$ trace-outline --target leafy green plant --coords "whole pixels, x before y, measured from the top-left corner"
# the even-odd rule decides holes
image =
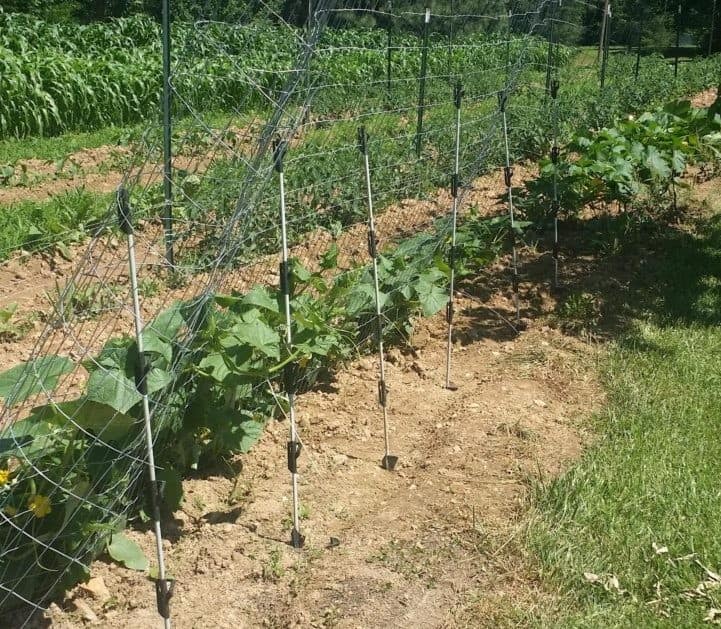
[[[357,353],[373,348],[371,331],[375,309],[370,266],[358,267],[329,279],[337,269],[338,248],[332,245],[317,272],[311,272],[295,261],[291,264],[293,346],[287,347],[281,291],[258,285],[245,294],[211,295],[185,303],[176,303],[145,326],[143,337],[148,372],[144,375],[151,399],[162,402],[163,413],[155,416],[159,475],[165,486],[164,507],[171,512],[180,504],[182,493],[181,477],[187,472],[248,451],[261,435],[266,422],[288,410],[284,391],[291,385],[302,392]],[[8,427],[0,440],[0,499],[5,519],[0,519],[0,541],[9,541],[19,527],[35,534],[11,546],[2,558],[6,575],[18,580],[26,568],[23,559],[38,553],[42,555],[32,579],[24,579],[18,592],[28,598],[47,587],[62,588],[86,576],[86,560],[105,548],[118,560],[139,569],[145,564],[120,534],[129,517],[144,517],[148,507],[135,501],[139,489],[135,465],[143,458],[142,400],[137,387],[138,348],[132,337],[111,338],[97,355],[78,364],[65,357],[48,356],[0,374],[0,395],[9,405],[29,404],[42,392],[51,393],[66,374],[84,371],[85,388],[76,398],[34,406],[27,416]],[[446,305],[448,221],[444,219],[429,231],[384,252],[381,264],[382,301],[389,339],[401,340],[409,334],[415,317],[434,315]],[[473,217],[460,224],[458,241],[464,243],[457,260],[458,268],[469,274],[474,264],[485,264],[504,240],[507,223]],[[66,556],[77,556],[77,564],[67,565]],[[39,478],[34,470],[49,470]],[[40,550],[33,539],[46,544]]]
[[[532,219],[541,220],[549,215],[552,204],[554,187],[557,187],[561,210],[569,216],[588,206],[605,206],[616,201],[623,209],[640,208],[651,210],[670,197],[674,189],[684,185],[682,177],[689,164],[716,162],[721,158],[721,117],[713,110],[695,109],[686,101],[671,103],[656,111],[620,120],[612,127],[601,129],[591,134],[576,135],[563,152],[557,165],[547,158],[541,161],[540,176],[526,183],[518,204]]]
[[[274,582],[279,580],[283,575],[285,571],[282,564],[282,554],[278,548],[275,548],[270,551],[267,564],[263,566],[263,579]]]
[[[134,542],[128,538],[121,532],[116,532],[112,534],[107,543],[107,552],[114,560],[122,564],[129,569],[143,572],[149,569],[149,563],[141,548]]]
[[[7,186],[15,174],[15,167],[9,164],[0,164],[0,185]]]

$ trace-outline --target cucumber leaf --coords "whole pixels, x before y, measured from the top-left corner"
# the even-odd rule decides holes
[[[55,355],[42,357],[16,366],[0,375],[0,398],[3,398],[8,405],[15,405],[42,391],[51,392],[57,385],[62,376],[71,372],[75,365],[69,358]]]
[[[114,533],[107,545],[107,551],[112,558],[129,569],[139,571],[147,571],[149,566],[149,561],[138,544],[127,537],[122,533]]]

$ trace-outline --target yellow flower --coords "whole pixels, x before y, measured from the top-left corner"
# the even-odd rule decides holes
[[[51,512],[50,499],[39,494],[34,494],[28,501],[28,507],[38,519],[46,516]]]
[[[10,471],[5,469],[0,469],[0,486],[3,486],[7,484],[9,480],[10,475]]]
[[[17,513],[17,509],[11,505],[7,505],[4,509],[5,514],[11,517],[15,516]]]

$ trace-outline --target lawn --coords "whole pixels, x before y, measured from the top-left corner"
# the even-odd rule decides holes
[[[650,243],[648,259],[641,265],[626,300],[633,315],[628,326],[613,345],[602,369],[610,401],[593,423],[599,437],[579,463],[561,477],[538,489],[528,541],[539,563],[539,571],[549,588],[560,592],[560,603],[532,619],[542,626],[573,627],[700,627],[710,610],[721,607],[718,575],[721,544],[717,523],[721,520],[721,491],[716,463],[721,446],[721,393],[719,370],[721,363],[721,282],[721,216],[697,222],[693,233],[671,229]]]

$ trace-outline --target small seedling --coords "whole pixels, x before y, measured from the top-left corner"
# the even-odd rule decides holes
[[[0,340],[9,341],[22,339],[31,327],[31,322],[27,319],[22,321],[18,321],[16,315],[18,304],[12,303],[5,307],[0,309]]]
[[[138,287],[138,291],[141,296],[145,298],[156,297],[161,291],[161,284],[159,280],[155,278],[144,278],[139,280]]]
[[[193,508],[200,512],[202,512],[205,508],[205,503],[201,497],[197,495],[193,497],[192,502]]]
[[[81,286],[72,281],[63,289],[56,280],[54,293],[45,293],[51,304],[59,321],[64,321],[75,316],[81,319],[92,319],[110,308],[115,301],[118,287],[104,284],[92,284]]]
[[[270,552],[267,564],[263,566],[263,579],[270,581],[278,581],[283,576],[285,571],[282,565],[282,552],[276,548]]]

